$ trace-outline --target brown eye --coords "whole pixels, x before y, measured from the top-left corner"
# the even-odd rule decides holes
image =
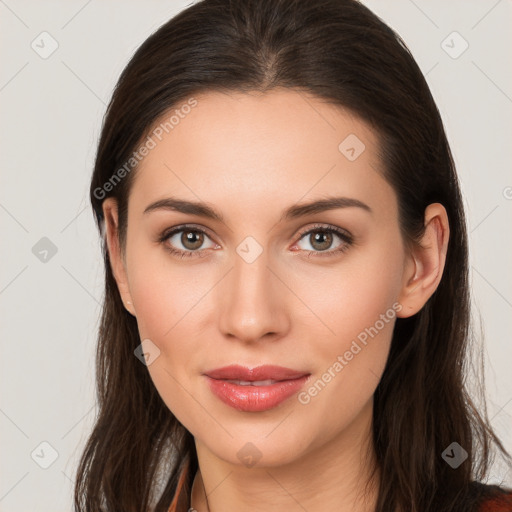
[[[353,244],[353,237],[343,229],[332,226],[326,226],[318,225],[313,228],[302,233],[298,244],[300,248],[308,253],[308,257],[313,256],[328,256],[345,251]],[[306,247],[300,247],[300,243],[306,240],[311,248]],[[337,245],[332,247],[337,237],[338,241]]]
[[[204,234],[198,231],[190,230],[183,230],[180,239],[180,241],[186,249],[191,250],[196,250],[200,248],[204,241]]]
[[[318,250],[321,251],[327,250],[331,246],[333,239],[332,233],[325,232],[318,231],[310,233],[309,238],[311,245]]]
[[[210,238],[204,230],[190,226],[179,226],[165,232],[159,237],[159,241],[171,254],[182,257],[207,256],[207,248],[216,248],[217,246]],[[210,246],[203,247],[208,238],[210,241]]]

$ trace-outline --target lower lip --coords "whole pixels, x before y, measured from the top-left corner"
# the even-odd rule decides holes
[[[223,380],[213,379],[207,376],[207,380],[211,390],[216,396],[226,404],[240,411],[253,412],[258,412],[272,409],[299,391],[308,379],[309,375],[307,375],[296,379],[282,381],[266,386],[247,386],[239,385]]]

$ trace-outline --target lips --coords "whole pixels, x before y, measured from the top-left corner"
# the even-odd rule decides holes
[[[224,403],[240,411],[253,412],[259,412],[274,408],[300,390],[311,375],[308,373],[272,365],[260,366],[252,369],[237,365],[233,365],[209,371],[205,373],[210,390]]]
[[[231,365],[206,372],[205,374],[213,379],[230,380],[235,380],[249,382],[266,381],[268,380],[279,381],[295,379],[310,374],[307,372],[303,372],[279,366],[271,365],[265,365],[253,368],[252,369],[238,365]]]

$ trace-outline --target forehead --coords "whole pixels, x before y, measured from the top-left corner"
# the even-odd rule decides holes
[[[181,109],[188,101],[176,105],[156,122],[149,133],[155,145],[138,166],[130,200],[134,207],[142,212],[147,203],[170,195],[195,200],[201,200],[238,211],[249,207],[270,209],[273,204],[293,203],[330,194],[353,196],[367,202],[393,192],[381,176],[377,134],[365,123],[349,111],[326,102],[312,95],[287,89],[282,89],[264,93],[228,93],[211,92],[194,96],[195,106]]]

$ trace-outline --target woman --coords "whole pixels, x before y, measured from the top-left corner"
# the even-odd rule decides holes
[[[122,73],[104,120],[91,187],[91,202],[104,242],[106,286],[97,357],[99,416],[80,463],[74,502],[79,511],[263,511],[286,510],[374,512],[403,511],[426,512],[512,510],[510,489],[484,484],[493,443],[511,460],[486,418],[477,411],[463,384],[469,337],[469,291],[465,220],[455,168],[440,116],[421,72],[402,40],[367,8],[353,0],[203,0],[182,11],[146,40]]]

